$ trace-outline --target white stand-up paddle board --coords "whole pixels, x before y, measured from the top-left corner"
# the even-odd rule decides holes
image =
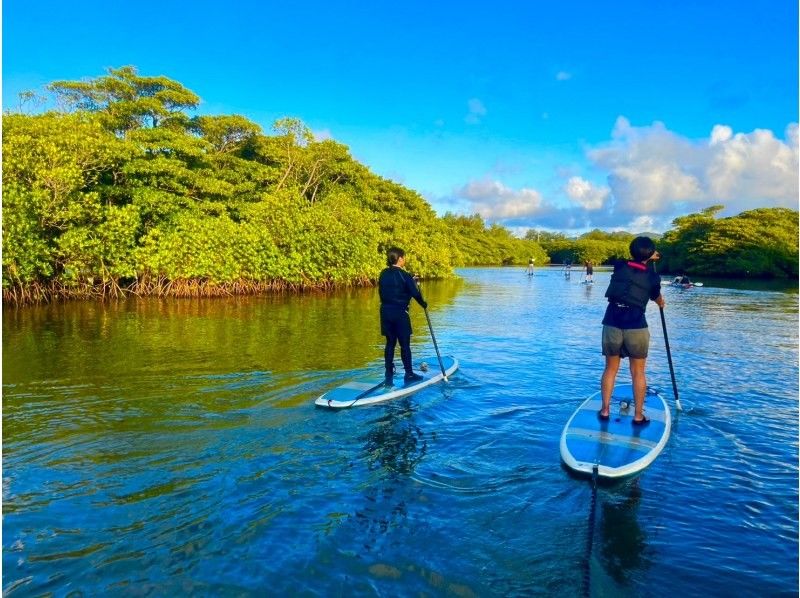
[[[316,406],[335,408],[345,408],[372,404],[390,400],[415,393],[424,388],[440,381],[444,378],[436,356],[420,360],[419,364],[415,364],[415,371],[423,376],[423,379],[415,382],[404,383],[402,370],[394,375],[394,386],[384,386],[384,375],[350,381],[322,395],[314,401]],[[442,360],[445,371],[448,377],[458,369],[458,361],[452,356],[443,356]]]
[[[648,388],[645,401],[645,414],[651,422],[643,426],[633,424],[634,410],[633,389],[631,384],[621,384],[615,386],[610,405],[610,416],[608,420],[600,420],[598,416],[602,402],[600,391],[593,395],[581,404],[567,423],[561,436],[560,447],[561,458],[567,467],[576,472],[591,475],[596,466],[600,478],[620,478],[638,473],[655,460],[669,440],[671,425],[671,416],[669,408],[663,397],[655,390]]]

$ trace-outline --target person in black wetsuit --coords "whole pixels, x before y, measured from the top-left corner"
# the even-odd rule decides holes
[[[386,337],[385,354],[385,384],[390,387],[393,383],[395,346],[399,342],[402,362],[405,370],[404,382],[422,380],[422,376],[413,372],[410,339],[412,331],[408,308],[412,297],[424,308],[428,307],[412,276],[404,270],[405,260],[405,251],[393,246],[387,252],[387,267],[381,272],[378,281],[381,304],[380,311],[381,333]]]
[[[651,238],[641,236],[634,239],[630,245],[631,261],[619,261],[615,264],[610,283],[605,295],[608,299],[608,305],[603,319],[602,350],[605,360],[605,367],[601,380],[602,407],[597,416],[602,420],[608,420],[610,416],[610,402],[617,374],[622,358],[629,357],[634,393],[635,412],[634,425],[643,425],[649,422],[643,412],[646,385],[645,366],[649,347],[650,335],[645,316],[646,307],[650,299],[663,308],[665,304],[661,291],[661,279],[654,269],[648,267],[648,262],[661,258]]]

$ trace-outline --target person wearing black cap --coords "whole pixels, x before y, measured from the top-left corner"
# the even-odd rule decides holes
[[[395,345],[399,342],[401,358],[405,372],[404,379],[406,383],[420,380],[424,378],[413,371],[410,341],[412,330],[408,311],[410,300],[415,299],[420,306],[427,310],[427,303],[423,298],[414,278],[404,270],[405,261],[405,253],[401,248],[393,247],[387,251],[387,266],[380,274],[378,282],[381,303],[380,310],[381,334],[386,337],[385,353],[385,386],[393,386]]]

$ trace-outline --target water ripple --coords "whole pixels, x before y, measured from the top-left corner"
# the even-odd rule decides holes
[[[530,279],[516,269],[472,269],[462,286],[425,282],[440,347],[459,358],[462,368],[450,381],[388,404],[336,412],[312,407],[315,397],[356,375],[381,372],[381,349],[374,292],[354,290],[331,296],[267,299],[37,308],[4,320],[3,557],[4,595],[64,594],[245,595],[267,592],[277,595],[429,595],[484,596],[577,595],[582,585],[592,486],[566,474],[557,457],[562,426],[582,399],[596,390],[603,361],[598,349],[604,272],[593,289],[545,271]],[[594,595],[786,595],[796,593],[798,542],[798,397],[797,294],[707,287],[690,294],[666,289],[672,351],[684,412],[677,414],[670,443],[656,462],[635,479],[598,488],[593,549],[588,562]],[[671,396],[671,383],[658,316],[651,312],[650,382]],[[412,310],[415,355],[433,355],[423,313]],[[103,331],[97,330],[97,309],[107,309]]]

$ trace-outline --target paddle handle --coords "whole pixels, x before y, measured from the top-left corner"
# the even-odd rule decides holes
[[[671,378],[677,411],[682,411],[682,407],[679,398],[674,369],[669,342],[663,306],[659,307],[663,333]]]
[[[424,311],[429,329],[439,363],[445,382],[449,382],[443,363],[438,346],[429,315],[427,308],[424,308]]]

